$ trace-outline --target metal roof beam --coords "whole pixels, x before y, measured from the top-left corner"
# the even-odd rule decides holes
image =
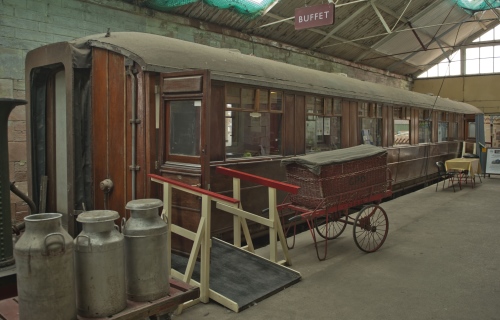
[[[373,0],[369,2],[375,12],[382,23],[384,27],[389,34],[392,32],[388,25],[387,24],[385,20],[378,9]]]
[[[328,32],[324,38],[319,41],[309,48],[310,49],[314,50],[330,38],[333,38],[334,33],[335,33],[343,27],[353,20],[360,14],[369,7],[371,6],[371,2],[370,2],[361,7],[359,10],[354,13],[348,18],[343,21],[329,32]]]
[[[354,61],[357,62],[361,60],[365,57],[372,51],[374,51],[380,54],[376,49],[384,44],[394,37],[397,33],[393,32],[371,46],[369,51],[367,51],[358,56]],[[419,19],[423,16],[427,14],[441,3],[437,1],[416,15],[408,19],[401,17],[401,21],[402,21],[406,24],[412,20],[414,21]],[[395,17],[399,15],[387,7],[380,4],[376,6],[381,10]]]

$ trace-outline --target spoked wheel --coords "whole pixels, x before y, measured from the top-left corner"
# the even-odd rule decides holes
[[[386,212],[380,206],[373,204],[363,207],[362,209],[358,214],[354,222],[353,231],[354,240],[359,249],[368,253],[377,251],[383,244],[388,234],[389,224],[388,218]]]
[[[346,227],[347,223],[346,224],[347,216],[342,220],[339,219],[343,217],[342,213],[335,212],[335,213],[328,214],[328,223],[326,223],[326,216],[319,217],[315,219],[315,227],[319,235],[323,238],[329,240],[335,239],[342,234]]]

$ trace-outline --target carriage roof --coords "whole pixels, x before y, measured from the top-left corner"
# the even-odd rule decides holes
[[[216,48],[181,40],[152,34],[132,32],[113,32],[108,36],[101,34],[85,37],[68,43],[78,49],[97,47],[120,53],[136,62],[146,71],[167,72],[184,70],[205,69],[210,70],[212,79],[289,90],[375,102],[404,106],[412,106],[443,111],[471,114],[482,113],[480,109],[468,104],[447,99],[351,78],[340,75],[306,68],[244,54],[234,50]],[[77,54],[86,50],[72,50]]]

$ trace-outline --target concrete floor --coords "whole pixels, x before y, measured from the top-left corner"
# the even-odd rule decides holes
[[[500,319],[500,176],[487,177],[473,189],[468,185],[454,193],[452,188],[435,191],[435,185],[382,204],[389,217],[390,225],[388,239],[376,253],[366,254],[357,248],[352,237],[352,227],[348,226],[339,238],[328,242],[329,253],[326,261],[317,261],[311,234],[307,231],[298,235],[295,248],[290,251],[293,268],[301,273],[302,281],[238,313],[233,312],[214,302],[199,304],[187,309],[180,315],[171,317],[176,320],[195,319],[250,319],[254,320],[303,319],[333,319],[337,320],[378,319],[391,320],[454,319]],[[266,256],[268,248],[261,248],[258,252]]]

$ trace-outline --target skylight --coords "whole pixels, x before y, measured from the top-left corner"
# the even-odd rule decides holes
[[[241,14],[250,15],[257,15],[265,11],[269,7],[280,0],[147,0],[142,3],[148,7],[159,10],[164,11],[178,7],[195,3],[202,3],[221,9],[231,9],[236,11]]]
[[[466,11],[470,13],[481,11],[489,10],[491,9],[500,7],[500,0],[452,0],[457,3],[457,5],[464,9]]]

